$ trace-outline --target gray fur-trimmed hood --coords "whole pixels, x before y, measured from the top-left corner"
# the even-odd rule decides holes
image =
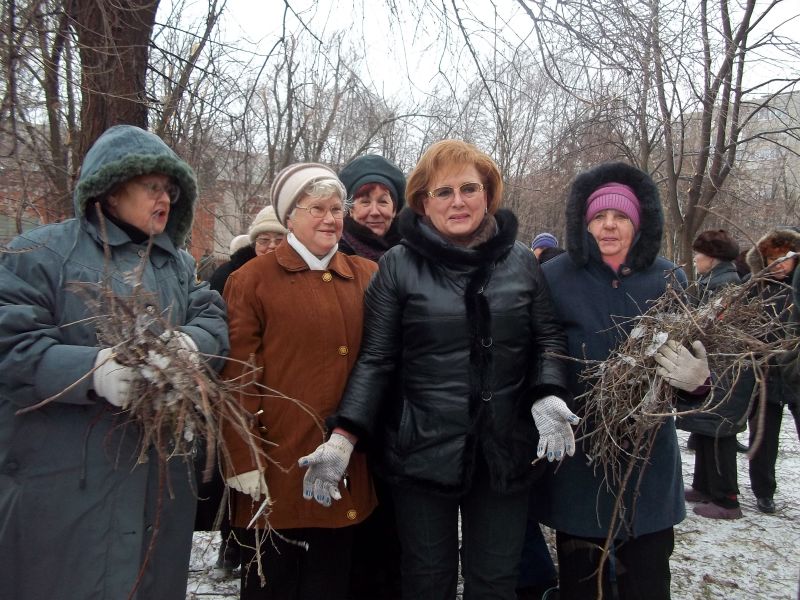
[[[605,183],[618,182],[627,185],[633,189],[640,203],[640,228],[630,250],[625,264],[635,271],[649,267],[659,255],[663,233],[664,219],[658,190],[652,178],[646,173],[637,168],[623,162],[603,163],[579,174],[572,183],[567,200],[566,215],[566,248],[576,265],[582,266],[589,262],[590,257],[600,261],[599,249],[593,237],[588,233],[585,221],[586,201],[593,191]]]
[[[160,173],[174,178],[182,190],[177,203],[171,207],[165,232],[177,247],[181,247],[191,229],[197,192],[196,176],[190,166],[185,162],[156,135],[131,125],[117,125],[108,129],[96,140],[84,158],[73,199],[73,207],[78,218],[83,218],[90,200],[101,199],[116,185],[133,177],[153,173]]]
[[[756,274],[763,270],[767,265],[765,260],[765,256],[777,254],[783,255],[790,251],[800,252],[800,231],[795,227],[779,227],[774,229],[759,239],[756,245],[750,248],[746,255],[746,261],[752,273]]]

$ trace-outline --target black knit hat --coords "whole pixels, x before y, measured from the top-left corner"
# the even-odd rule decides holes
[[[340,171],[339,178],[346,187],[348,198],[352,198],[359,188],[366,184],[373,183],[379,183],[387,187],[398,212],[403,208],[405,201],[405,177],[398,167],[380,155],[366,155],[354,159]]]
[[[692,249],[709,257],[725,261],[734,261],[739,253],[739,246],[724,229],[717,230],[707,230],[700,233],[692,244]]]

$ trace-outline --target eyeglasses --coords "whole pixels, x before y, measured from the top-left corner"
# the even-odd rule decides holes
[[[172,182],[165,184],[152,181],[139,181],[133,180],[132,182],[146,191],[148,196],[151,200],[156,200],[161,197],[162,194],[166,193],[169,198],[170,204],[175,204],[179,199],[181,190],[179,186]]]
[[[260,237],[256,238],[255,243],[259,246],[267,246],[271,244],[279,244],[283,240],[283,236],[278,236],[274,237]]]
[[[341,206],[335,206],[329,209],[324,208],[318,205],[312,205],[308,207],[296,205],[295,208],[306,210],[312,218],[319,219],[324,218],[327,213],[330,212],[333,218],[337,220],[343,220],[345,212]]]
[[[468,200],[472,199],[485,189],[484,184],[473,182],[470,182],[459,185],[458,189],[462,198]],[[455,188],[451,186],[443,186],[427,192],[427,195],[432,198],[443,201],[447,201],[452,200],[455,194]]]

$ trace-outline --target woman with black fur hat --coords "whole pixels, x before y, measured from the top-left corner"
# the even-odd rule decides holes
[[[567,333],[569,354],[577,360],[569,362],[568,382],[572,399],[580,397],[591,385],[582,379],[583,360],[604,361],[625,339],[635,317],[646,311],[651,302],[664,295],[674,276],[680,286],[686,284],[686,275],[672,263],[659,255],[663,229],[663,217],[658,191],[650,175],[625,163],[607,163],[580,174],[572,184],[566,205],[567,252],[541,266],[553,295],[554,305]],[[625,489],[610,489],[600,469],[593,465],[580,443],[573,458],[548,471],[533,490],[540,521],[556,530],[560,593],[562,600],[584,600],[597,597],[598,570],[608,535],[614,539],[603,575],[603,598],[615,598],[611,585],[616,585],[620,597],[630,599],[667,600],[670,596],[670,559],[674,542],[673,526],[685,518],[681,464],[674,419],[668,418],[657,430],[646,466],[635,466]],[[671,359],[659,367],[664,378],[675,387],[691,393],[703,387],[709,375],[701,346],[694,345],[694,352],[677,345],[670,346]],[[624,495],[624,509],[614,515],[618,495]],[[573,408],[580,417],[584,407],[579,403]]]
[[[690,432],[691,448],[696,451],[692,485],[685,490],[686,502],[699,503],[693,509],[694,513],[707,518],[722,519],[737,519],[743,515],[738,500],[738,485],[736,455],[736,434],[744,430],[752,385],[752,376],[748,373],[740,378],[731,394],[724,403],[717,404],[713,410],[680,417],[677,422],[679,428]],[[697,304],[707,303],[716,291],[727,285],[738,285],[740,281],[733,262],[739,253],[739,246],[724,229],[702,231],[692,244],[695,268],[699,276],[692,299]],[[723,394],[728,386],[723,382],[717,382],[715,387]],[[679,412],[683,407],[679,403]]]
[[[761,512],[769,514],[776,512],[774,497],[777,486],[775,472],[784,404],[788,405],[794,417],[800,436],[800,398],[791,380],[786,380],[784,370],[775,365],[767,372],[766,385],[766,401],[762,411],[757,404],[751,413],[749,425],[750,445],[755,450],[749,463],[750,485],[757,502],[757,507]],[[769,310],[787,325],[791,317],[792,295],[790,286],[799,261],[795,253],[800,252],[800,233],[792,228],[776,228],[761,238],[756,245],[749,250],[746,258],[753,275],[763,275],[766,268],[767,277],[759,286],[759,291]],[[760,436],[760,442],[757,447],[753,444]],[[763,418],[763,427],[759,426]]]
[[[402,243],[385,254],[365,296],[364,337],[360,353],[333,424],[378,450],[377,472],[391,485],[402,549],[402,592],[405,599],[445,600],[456,597],[459,558],[458,511],[461,515],[464,595],[471,598],[513,598],[526,520],[530,485],[544,466],[531,464],[537,455],[559,460],[574,450],[572,426],[577,420],[560,397],[566,392],[565,367],[557,355],[565,353],[564,339],[538,265],[526,246],[516,241],[517,221],[512,212],[501,209],[503,184],[496,162],[472,145],[458,140],[443,140],[427,149],[409,178],[406,196],[410,208],[399,215]],[[333,466],[332,474],[340,476],[347,464]]]

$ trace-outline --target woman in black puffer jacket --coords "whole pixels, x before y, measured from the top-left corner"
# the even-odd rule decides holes
[[[518,564],[526,523],[529,487],[542,467],[530,465],[538,453],[557,460],[575,450],[570,423],[577,421],[561,398],[565,393],[565,366],[554,354],[565,354],[565,340],[539,268],[524,245],[515,241],[518,223],[512,213],[501,209],[503,182],[494,161],[468,143],[446,139],[427,150],[409,179],[406,198],[410,207],[398,217],[403,242],[382,256],[380,268],[366,293],[364,337],[360,354],[333,425],[341,432],[377,447],[379,473],[391,484],[402,548],[403,598],[452,599],[456,593],[459,554],[458,515],[461,510],[463,538],[462,559],[466,596],[513,598]]]

